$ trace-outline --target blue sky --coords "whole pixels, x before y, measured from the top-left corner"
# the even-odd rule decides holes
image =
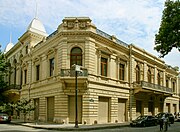
[[[90,18],[97,28],[111,35],[115,35],[119,39],[129,44],[134,44],[139,47],[144,49],[150,53],[158,57],[159,54],[153,50],[154,46],[154,37],[158,30],[160,25],[162,14],[164,7],[164,0],[0,0],[0,43],[3,51],[5,47],[10,41],[10,35],[12,32],[12,43],[16,44],[19,38],[26,30],[28,26],[36,14],[36,2],[37,4],[37,17],[44,25],[48,34],[50,34],[57,29],[58,25],[62,22],[63,17],[78,16],[86,16]],[[180,62],[179,60],[180,56],[180,52],[175,49],[168,55],[163,59],[168,65],[175,66],[180,66]]]

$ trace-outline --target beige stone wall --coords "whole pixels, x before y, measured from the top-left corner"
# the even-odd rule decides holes
[[[165,63],[161,60],[147,52],[133,45],[127,46],[117,43],[116,38],[112,36],[103,33],[99,34],[96,32],[97,28],[86,18],[77,18],[79,19],[71,18],[72,19],[66,18],[58,28],[57,33],[46,39],[39,35],[32,32],[27,32],[19,39],[24,44],[17,43],[15,48],[9,51],[6,55],[12,66],[14,66],[14,60],[17,60],[17,78],[16,83],[20,85],[20,71],[27,69],[27,83],[25,84],[23,78],[23,83],[21,91],[21,98],[39,99],[39,121],[47,121],[47,97],[54,97],[54,108],[53,121],[57,123],[69,123],[69,97],[75,94],[75,77],[61,77],[60,75],[61,69],[70,69],[70,52],[73,47],[78,47],[82,49],[83,67],[88,70],[88,77],[78,77],[78,94],[82,96],[82,123],[93,124],[97,121],[98,124],[98,113],[99,97],[104,97],[109,99],[108,106],[109,104],[109,113],[108,122],[115,123],[113,122],[118,122],[118,99],[123,99],[126,101],[125,105],[126,109],[125,116],[125,122],[135,118],[140,114],[136,112],[136,100],[142,101],[142,109],[143,115],[149,114],[148,106],[149,98],[157,96],[153,92],[149,91],[143,96],[144,93],[134,93],[133,82],[136,82],[136,70],[135,72],[136,65],[139,65],[141,73],[141,81],[147,81],[147,73],[148,69],[151,69],[152,75],[152,83],[157,85],[157,72],[161,70],[161,82],[163,86],[166,86],[166,76],[170,77],[170,82],[172,79],[176,80],[176,90],[172,97],[166,98],[164,105],[170,102],[170,112],[172,112],[173,104],[177,105],[177,111],[179,111],[179,100],[177,95],[179,90],[178,85],[177,73],[170,68],[166,67]],[[107,58],[108,62],[108,70],[107,77],[101,76],[101,58],[102,56]],[[50,77],[49,74],[49,59],[55,58],[55,63],[54,76]],[[119,64],[122,63],[125,65],[125,80],[119,80]],[[159,113],[159,101],[161,96],[153,99],[154,103],[154,114]],[[40,65],[40,80],[36,81],[36,65]],[[29,43],[29,50],[28,54],[25,53],[26,47]],[[11,75],[11,84],[14,84],[13,76],[13,72]],[[33,111],[31,114],[31,119],[35,118]],[[79,24],[75,23],[71,24],[76,20]],[[172,88],[171,83],[168,87]]]

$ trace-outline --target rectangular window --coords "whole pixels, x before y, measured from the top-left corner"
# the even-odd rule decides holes
[[[49,60],[50,64],[50,76],[53,76],[54,72],[54,58],[53,58]]]
[[[28,46],[26,46],[26,54],[28,54]]]
[[[36,81],[38,81],[40,76],[40,65],[37,65],[36,68]]]
[[[173,93],[174,91],[175,93],[175,82],[172,82]]]
[[[101,58],[101,75],[103,76],[107,76],[107,59],[105,58]]]
[[[120,80],[124,80],[125,72],[125,65],[124,64],[120,64],[119,67],[119,78]]]
[[[167,78],[166,81],[166,87],[169,87],[169,82]]]
[[[24,70],[24,84],[28,83],[27,82],[27,70]]]

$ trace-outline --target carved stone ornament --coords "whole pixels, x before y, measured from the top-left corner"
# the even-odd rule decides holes
[[[74,22],[68,22],[68,25],[67,23],[68,28],[73,28],[74,26]]]
[[[63,27],[67,29],[71,29],[78,30],[87,29],[87,28],[90,24],[91,20],[86,18],[66,18],[68,19],[64,19],[63,22]]]

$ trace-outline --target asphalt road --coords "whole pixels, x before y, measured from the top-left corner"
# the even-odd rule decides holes
[[[87,132],[160,132],[159,128],[159,124],[158,126],[144,127],[122,127],[111,129],[107,129],[93,130]],[[0,124],[0,132],[58,132],[60,131],[51,130],[41,129],[37,129],[29,127],[27,127],[19,125],[9,124]],[[174,122],[176,123],[172,124],[171,125],[168,129],[168,132],[180,132],[180,122]],[[66,132],[68,132],[67,130]],[[80,132],[79,130],[78,132]]]
[[[160,128],[158,124],[157,126],[145,127],[127,127],[112,129],[98,130],[90,131],[93,132],[160,132]],[[173,125],[172,123],[170,127],[168,127],[168,131],[166,132],[180,132],[180,122],[175,122]],[[162,132],[164,132],[163,130]]]
[[[37,129],[29,127],[21,126],[21,125],[7,124],[0,124],[0,132],[58,132],[53,130],[54,131],[52,131],[44,129]]]

